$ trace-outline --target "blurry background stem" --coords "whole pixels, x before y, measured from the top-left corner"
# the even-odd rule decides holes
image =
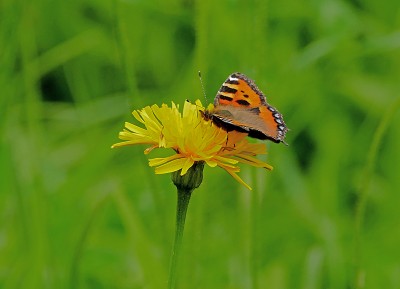
[[[370,184],[370,180],[374,170],[377,154],[382,142],[383,137],[388,128],[389,124],[400,107],[400,99],[397,99],[382,118],[374,134],[367,158],[367,162],[364,171],[363,182],[358,195],[358,201],[355,208],[355,221],[354,256],[355,275],[354,276],[354,288],[360,289],[365,287],[365,274],[362,262],[362,227],[364,222],[366,209],[368,198],[368,189]]]

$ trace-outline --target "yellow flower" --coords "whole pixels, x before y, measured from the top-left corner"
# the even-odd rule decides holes
[[[111,148],[139,144],[146,144],[151,145],[143,152],[147,154],[155,148],[171,148],[176,152],[168,157],[149,159],[149,165],[155,168],[155,174],[162,174],[174,172],[181,170],[180,175],[183,176],[196,162],[204,162],[211,167],[220,167],[224,169],[240,183],[251,189],[237,174],[240,170],[237,163],[241,163],[272,170],[272,166],[253,157],[259,154],[266,154],[266,144],[249,143],[246,138],[247,134],[233,131],[227,132],[216,126],[210,121],[205,121],[200,112],[205,110],[199,100],[194,104],[185,101],[182,115],[179,111],[179,106],[173,103],[171,108],[164,104],[160,107],[156,105],[148,106],[139,111],[135,109],[132,113],[136,120],[143,124],[145,128],[126,122],[125,129],[119,133],[119,138],[124,141],[114,144]]]

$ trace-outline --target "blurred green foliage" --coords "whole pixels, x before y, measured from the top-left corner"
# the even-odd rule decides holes
[[[399,93],[400,89],[400,2],[396,0],[250,1],[132,0],[36,1],[4,0],[0,2],[0,177],[0,288],[166,288],[170,254],[173,238],[176,194],[169,175],[156,176],[148,165],[141,146],[111,150],[124,121],[134,121],[129,112],[151,104],[176,103],[203,97],[196,71],[201,70],[209,102],[229,74],[238,70],[254,79],[273,105],[281,111],[290,130],[287,135],[289,146],[270,144],[267,161],[275,167],[272,173],[243,167],[241,174],[254,188],[251,192],[243,188],[221,169],[206,168],[203,185],[194,192],[188,214],[178,288],[270,288],[400,288],[400,177]]]

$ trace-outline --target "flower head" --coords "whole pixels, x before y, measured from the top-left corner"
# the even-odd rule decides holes
[[[148,106],[140,110],[136,110],[132,113],[136,120],[143,124],[144,128],[127,122],[125,124],[125,129],[119,133],[119,138],[124,141],[114,144],[111,148],[139,144],[146,144],[151,145],[143,152],[147,154],[156,148],[170,148],[175,152],[167,157],[149,159],[149,165],[155,168],[155,174],[161,174],[179,171],[181,176],[185,175],[189,169],[196,163],[203,162],[212,167],[220,167],[224,169],[240,183],[251,189],[237,174],[240,170],[237,163],[241,163],[272,170],[272,166],[255,158],[256,154],[266,154],[266,144],[259,144],[249,143],[246,138],[247,134],[234,131],[227,132],[202,117],[200,111],[205,111],[200,101],[196,101],[196,105],[185,101],[183,108],[183,113],[179,113],[179,106],[173,103],[170,108],[164,104],[160,107],[156,105]]]

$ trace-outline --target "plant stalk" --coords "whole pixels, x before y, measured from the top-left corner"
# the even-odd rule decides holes
[[[177,192],[178,194],[176,216],[176,225],[175,238],[173,246],[170,267],[168,286],[168,289],[174,289],[176,284],[177,274],[177,270],[180,256],[182,241],[183,234],[187,211],[192,191],[185,190],[181,188],[181,189],[178,188]]]

